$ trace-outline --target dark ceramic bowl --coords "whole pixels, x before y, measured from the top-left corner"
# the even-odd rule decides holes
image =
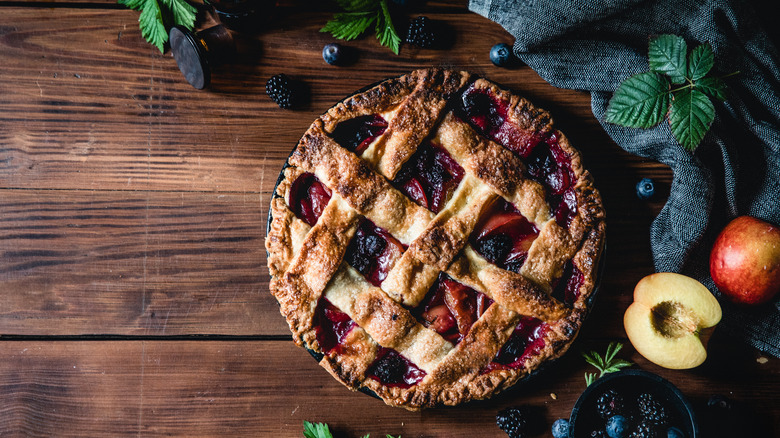
[[[623,395],[630,409],[631,403],[635,403],[638,396],[643,393],[650,393],[665,406],[670,417],[670,426],[674,426],[681,430],[686,438],[700,438],[699,431],[693,408],[676,386],[656,374],[637,369],[631,369],[608,374],[598,379],[583,392],[577,401],[572,411],[570,419],[570,438],[588,438],[593,430],[605,428],[605,420],[601,419],[596,410],[596,401],[599,396],[609,389],[613,389]],[[665,438],[666,433],[659,435]]]

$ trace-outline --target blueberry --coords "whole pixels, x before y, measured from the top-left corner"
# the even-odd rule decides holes
[[[628,434],[629,427],[629,423],[626,417],[620,415],[616,415],[611,417],[607,420],[606,426],[606,430],[607,434],[610,438],[626,438]]]
[[[505,43],[500,43],[493,46],[490,51],[490,59],[493,64],[500,67],[505,67],[511,65],[514,58],[512,51],[512,47]]]
[[[568,420],[562,418],[555,421],[552,426],[552,434],[554,438],[569,438],[569,427],[570,425]]]
[[[709,398],[707,403],[708,407],[714,410],[727,411],[731,409],[731,404],[730,400],[725,397],[721,395],[714,395]]]
[[[326,63],[333,65],[337,65],[343,62],[344,58],[344,50],[339,44],[335,43],[331,43],[324,46],[322,52],[322,56]]]
[[[636,188],[637,196],[641,199],[645,200],[651,198],[654,194],[654,183],[652,179],[648,178],[643,178],[637,183]]]
[[[681,430],[675,427],[671,427],[667,430],[667,434],[666,437],[669,438],[685,438],[685,436]]]

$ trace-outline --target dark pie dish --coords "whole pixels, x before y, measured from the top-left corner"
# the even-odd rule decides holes
[[[414,409],[486,398],[509,387],[561,356],[573,342],[591,305],[604,245],[605,222],[602,202],[578,153],[555,127],[549,114],[493,83],[464,72],[430,69],[383,81],[340,102],[313,123],[296,146],[280,176],[271,204],[266,244],[273,293],[298,345],[309,350],[326,370],[351,389],[371,393],[391,405]]]

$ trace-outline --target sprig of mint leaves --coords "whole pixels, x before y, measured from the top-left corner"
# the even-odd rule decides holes
[[[165,44],[168,40],[168,29],[176,25],[181,25],[192,31],[195,22],[197,9],[185,0],[118,0],[118,3],[131,9],[141,11],[139,18],[139,25],[143,38],[148,42],[154,45],[163,53]]]
[[[622,348],[624,344],[617,342],[611,342],[608,346],[605,354],[602,358],[597,352],[593,351],[586,352],[582,354],[586,362],[596,367],[599,372],[598,377],[595,372],[591,373],[585,373],[585,379],[587,387],[596,380],[606,374],[618,371],[623,368],[633,365],[631,362],[621,359],[615,357]]]
[[[329,426],[325,423],[315,423],[304,421],[304,428],[303,432],[304,438],[334,438],[330,431]],[[370,438],[370,434],[367,434],[361,438]],[[394,437],[390,435],[386,435],[386,438],[394,438]],[[400,435],[396,438],[401,438]]]
[[[721,77],[707,76],[714,65],[714,53],[710,44],[706,43],[696,46],[689,53],[686,41],[681,37],[669,34],[663,34],[650,39],[648,52],[649,70],[630,77],[620,84],[610,100],[606,111],[605,120],[610,123],[635,128],[647,128],[657,125],[667,117],[674,137],[686,150],[694,151],[708,131],[715,116],[714,106],[711,99],[726,100],[727,90],[723,79],[739,72]]]
[[[388,47],[396,56],[399,52],[401,40],[394,27],[387,0],[336,0],[337,4],[346,11],[337,13],[331,18],[319,32],[327,32],[332,34],[335,38],[349,41],[357,38],[363,34],[373,25],[377,38],[381,45]]]

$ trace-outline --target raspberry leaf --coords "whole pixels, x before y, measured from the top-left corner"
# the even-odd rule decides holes
[[[304,428],[303,432],[304,438],[333,438],[328,425],[325,423],[312,423],[304,420]]]
[[[724,102],[727,98],[727,88],[724,81],[720,78],[712,77],[707,77],[699,79],[694,86],[708,96]]]
[[[142,35],[146,41],[156,46],[160,51],[164,53],[164,46],[168,39],[168,29],[175,25],[181,25],[191,30],[194,26],[197,9],[185,0],[118,0],[118,3],[130,9],[142,11],[139,17],[139,26]]]
[[[662,121],[666,114],[669,104],[669,82],[663,75],[653,72],[644,72],[633,76],[624,81],[615,92],[608,105],[605,117],[607,122],[629,127],[642,128],[648,128],[656,125]]]
[[[714,105],[706,95],[696,88],[686,88],[674,94],[669,114],[669,121],[673,135],[682,146],[688,150],[693,151],[699,144],[704,137],[714,119]]]
[[[688,56],[687,71],[687,78],[691,81],[696,81],[705,77],[713,67],[714,63],[714,54],[712,48],[709,43],[705,43],[694,48]]]
[[[336,39],[352,40],[357,38],[367,31],[370,26],[374,24],[375,34],[380,43],[389,48],[393,53],[398,54],[400,45],[400,39],[392,22],[392,18],[388,7],[387,0],[337,0],[337,3],[347,12],[337,13],[319,32],[327,32],[332,34]]]
[[[355,39],[366,31],[377,18],[376,13],[372,12],[346,12],[335,14],[332,20],[328,21],[324,27],[319,31],[331,33],[336,39],[351,40]]]
[[[386,0],[381,0],[380,4],[382,13],[380,14],[376,24],[376,31],[377,37],[382,45],[388,47],[394,54],[398,54],[401,41],[393,25],[391,17]]]
[[[678,36],[665,34],[667,35],[661,35],[650,40],[648,54],[650,71],[668,75],[674,84],[680,84],[684,82],[687,71],[687,63],[686,59],[687,49],[687,45],[684,39]]]

